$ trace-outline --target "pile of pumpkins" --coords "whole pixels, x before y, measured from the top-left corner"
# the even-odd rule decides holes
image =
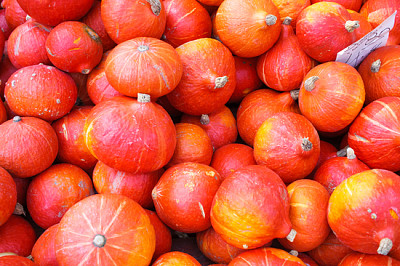
[[[0,14],[0,97],[0,265],[194,265],[262,266],[267,265],[400,265],[400,176],[396,173],[400,170],[400,1],[396,0],[167,0],[2,0]],[[395,24],[384,47],[375,48],[357,67],[335,61],[337,53],[364,37],[396,11]]]

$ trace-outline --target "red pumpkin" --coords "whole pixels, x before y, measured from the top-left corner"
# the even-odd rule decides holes
[[[146,212],[155,231],[156,241],[155,251],[152,259],[153,261],[163,254],[171,251],[172,241],[172,237],[170,229],[162,222],[156,213],[156,212],[145,209]]]
[[[273,115],[262,123],[254,139],[254,157],[257,163],[265,165],[279,175],[285,183],[290,183],[296,180],[301,179],[309,175],[316,166],[320,153],[320,141],[318,133],[312,124],[304,116],[290,112],[280,112]]]
[[[57,135],[59,145],[59,149],[57,157],[60,162],[73,164],[88,172],[92,170],[96,164],[97,160],[90,152],[86,146],[84,138],[84,127],[86,119],[91,111],[92,107],[88,106],[82,106],[80,107],[74,107],[71,112],[53,123],[52,126]]]
[[[6,9],[0,9],[0,29],[3,33],[5,38],[6,41],[13,30],[15,28],[13,27],[7,22],[6,17]],[[2,5],[5,7],[4,1],[5,3],[7,0],[5,1],[3,0]]]
[[[118,44],[137,37],[152,37],[160,39],[164,31],[166,23],[166,14],[163,1],[159,0],[151,0],[142,2],[134,0],[121,1],[117,0],[103,0],[101,3],[101,16],[106,30],[111,39]]]
[[[318,2],[307,7],[300,13],[297,19],[296,32],[300,45],[307,54],[314,59],[321,62],[335,61],[337,53],[356,41],[357,37],[354,31],[360,25],[356,21],[352,21],[350,15],[345,7],[337,3],[331,2]]]
[[[1,124],[6,121],[7,121],[7,112],[4,105],[3,101],[0,100],[0,124]]]
[[[35,263],[39,265],[50,265],[57,266],[59,265],[56,259],[55,246],[55,242],[54,244],[56,234],[58,230],[58,224],[54,224],[43,232],[37,240],[34,245],[31,254]]]
[[[152,190],[156,184],[163,172],[162,169],[151,172],[136,174],[120,171],[110,167],[100,161],[98,161],[93,171],[93,181],[96,191],[101,194],[106,193],[118,194],[126,196],[137,202],[144,208],[153,208],[153,203],[151,193]]]
[[[60,69],[67,72],[77,72],[87,74],[99,63],[102,57],[103,51],[101,40],[97,33],[85,24],[77,21],[67,21],[56,26],[50,33],[46,40],[45,44],[48,57],[53,64]]]
[[[4,266],[33,266],[38,265],[31,260],[25,257],[14,255],[9,255],[6,253],[8,255],[2,256],[0,256],[0,264]]]
[[[356,252],[353,252],[342,259],[338,266],[373,266],[377,265],[386,266],[384,265],[391,266],[398,266],[400,265],[400,261],[399,261],[388,256],[379,255],[365,254],[360,253]]]
[[[281,29],[281,22],[279,12],[277,8],[271,0],[260,1],[260,0],[253,1],[249,0],[244,1],[240,0],[229,0],[222,2],[217,11],[215,19],[215,24],[216,32],[221,41],[236,55],[242,57],[253,57],[261,55],[271,48],[278,39]]]
[[[253,147],[254,138],[259,128],[264,121],[275,113],[286,111],[300,113],[300,111],[296,101],[297,97],[292,93],[286,92],[280,93],[270,89],[263,89],[252,92],[243,99],[240,104],[237,113],[237,125],[239,134],[243,141]]]
[[[359,13],[353,10],[348,9],[347,11],[349,12],[352,21],[359,21],[360,27],[354,30],[355,33],[357,38],[357,41],[363,37],[367,34],[373,29],[371,25],[366,18]]]
[[[51,165],[55,159],[58,151],[58,142],[56,134],[51,126],[46,122],[38,118],[28,117],[22,117],[17,116],[12,119],[14,120],[9,120],[0,125],[0,135],[3,141],[0,142],[0,166],[7,170],[13,177],[18,177],[23,178],[33,176],[43,171]]]
[[[46,229],[59,222],[67,210],[80,200],[93,194],[94,193],[93,186],[91,179],[83,170],[76,166],[71,164],[58,164],[52,166],[37,176],[32,179],[27,192],[27,204],[28,210],[32,218],[41,228]]]
[[[154,266],[171,266],[176,265],[195,266],[201,266],[201,264],[192,256],[186,253],[181,252],[177,251],[172,251],[174,252],[169,252],[162,255],[151,265]]]
[[[21,7],[18,1],[19,0],[3,0],[2,3],[2,7],[5,8],[5,17],[7,22],[13,29],[26,22],[27,18],[27,14]]]
[[[317,66],[310,70],[305,77],[300,89],[299,98],[299,106],[302,114],[309,120],[310,120],[317,130],[325,132],[336,132],[342,130],[354,120],[360,111],[364,103],[365,97],[365,91],[363,81],[357,70],[347,64],[339,62],[329,62]]]
[[[163,2],[166,12],[166,27],[163,35],[163,39],[174,47],[176,47],[184,43],[201,38],[210,38],[211,36],[212,25],[210,16],[206,9],[201,4],[194,0],[175,1],[171,0],[164,0]]]
[[[291,233],[291,224],[289,218],[289,198],[287,190],[281,178],[274,172],[265,166],[257,165],[251,165],[240,168],[234,172],[223,181],[214,197],[211,209],[211,219],[212,225],[216,232],[228,243],[242,249],[261,247],[273,239],[285,237]]]
[[[21,7],[29,16],[33,18],[40,23],[46,25],[55,26],[65,21],[78,20],[84,16],[90,9],[94,1],[92,0],[58,0],[52,1],[51,5],[41,0],[17,0]]]
[[[166,165],[173,155],[176,144],[176,133],[174,125],[168,113],[159,105],[150,101],[149,95],[140,94],[138,100],[125,97],[116,97],[100,103],[93,108],[86,121],[85,126],[85,141],[88,148],[95,157],[109,166],[121,171],[125,171],[135,173],[140,173],[156,171]]]
[[[169,102],[177,109],[185,113],[192,115],[197,115],[208,114],[217,111],[227,103],[234,91],[236,83],[235,74],[235,64],[234,59],[229,49],[217,40],[209,38],[203,38],[188,42],[176,48],[183,64],[183,73],[181,81],[175,89],[167,95]]]
[[[320,2],[333,2],[337,3],[341,5],[347,9],[353,10],[357,12],[358,11],[360,10],[363,0],[334,0],[330,1],[324,0],[311,0],[311,4],[314,4]]]
[[[17,201],[17,190],[16,185],[11,176],[4,168],[0,167],[0,200],[1,204],[0,213],[0,226],[7,222],[7,221],[12,214],[15,208]]]
[[[158,39],[146,37],[140,37],[125,42],[118,45],[111,51],[106,60],[105,65],[105,73],[108,81],[115,90],[127,96],[136,97],[138,93],[145,93],[154,98],[158,98],[171,92],[178,84],[182,75],[182,64],[178,54],[172,46]]]
[[[398,188],[400,185],[400,177],[389,170],[375,169],[361,172],[350,177],[343,181],[333,192],[329,200],[328,213],[328,221],[331,228],[341,242],[352,249],[363,253],[387,255],[391,249],[396,249],[400,244],[400,225],[399,221],[400,199],[400,192]]]
[[[156,237],[154,229],[147,214],[142,207],[134,201],[124,196],[112,194],[96,194],[79,201],[66,212],[59,224],[58,232],[56,233],[55,242],[56,259],[60,265],[77,265],[80,263],[90,265],[109,265],[113,264],[122,265],[131,265],[144,266],[150,264],[155,248]]]
[[[0,99],[4,101],[4,89],[7,81],[12,74],[17,70],[12,64],[7,55],[3,54],[2,58],[0,61]]]
[[[279,11],[280,17],[282,22],[288,17],[292,18],[292,26],[295,30],[297,18],[302,10],[310,5],[310,0],[295,0],[297,1],[289,0],[272,0],[278,9]]]
[[[329,198],[329,194],[324,187],[314,180],[302,179],[293,182],[287,187],[290,199],[290,220],[294,229],[297,233],[293,242],[290,242],[286,239],[279,239],[279,241],[285,248],[298,251],[299,252],[305,252],[313,249],[322,244],[331,231],[328,224],[326,215]]]
[[[203,164],[187,162],[175,165],[167,169],[154,188],[152,192],[152,196],[157,214],[164,223],[171,228],[180,232],[189,233],[196,233],[207,229],[211,226],[210,217],[210,212],[211,204],[215,194],[221,183],[221,179],[218,173],[211,167]]]
[[[355,120],[349,129],[348,142],[350,147],[354,150],[357,157],[363,162],[371,168],[376,168],[385,169],[393,171],[400,171],[400,153],[398,135],[400,123],[397,117],[398,110],[400,110],[400,97],[384,97],[372,102],[363,109],[360,114]]]
[[[290,91],[299,88],[302,82],[304,77],[314,65],[314,61],[304,52],[295,34],[291,25],[292,18],[286,18],[282,23],[282,29],[278,40],[275,45],[259,58],[257,64],[257,72],[262,81],[270,88],[280,91]]]
[[[331,158],[337,157],[339,152],[337,151],[336,147],[331,144],[331,143],[321,140],[320,141],[320,154],[319,158],[315,167],[311,173],[308,177],[311,179],[313,178],[315,173],[322,164],[323,163],[327,160]]]
[[[338,157],[332,158],[324,162],[319,168],[316,172],[314,176],[314,180],[318,182],[324,186],[330,194],[331,194],[338,185],[346,179],[351,176],[357,173],[370,169],[369,167],[359,160],[357,158],[354,153],[354,150],[350,148],[347,148],[347,157]]]
[[[373,101],[386,96],[395,96],[399,98],[400,94],[397,89],[400,85],[400,81],[396,78],[400,71],[400,45],[383,46],[375,50],[368,55],[359,66],[358,70],[365,84],[366,98],[366,103],[368,104]]]
[[[296,256],[299,258],[308,266],[319,266],[313,259],[304,253],[300,253]]]
[[[23,218],[17,215],[11,215],[7,221],[7,222],[0,226],[0,253],[7,252],[11,252],[17,254],[17,255],[26,257],[30,255],[33,247],[36,240],[36,235],[34,230],[31,224]]]
[[[229,263],[229,266],[262,266],[277,265],[304,266],[306,265],[301,259],[294,256],[283,250],[275,248],[271,248],[261,248],[245,252],[239,255]]]

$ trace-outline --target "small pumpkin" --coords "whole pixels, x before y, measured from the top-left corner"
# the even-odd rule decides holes
[[[41,265],[52,265],[57,266],[58,264],[56,259],[55,246],[55,242],[54,244],[56,234],[58,230],[58,223],[46,229],[40,236],[35,243],[33,247],[31,255],[36,264]]]
[[[160,256],[152,265],[153,266],[183,265],[188,266],[201,266],[201,264],[192,256],[186,253],[185,253],[178,251],[171,251]]]
[[[373,28],[366,18],[359,13],[353,10],[349,9],[346,10],[349,12],[352,21],[359,21],[360,27],[354,30],[355,33],[357,38],[357,41],[363,37],[367,34],[372,31]]]
[[[21,7],[18,1],[19,0],[3,0],[2,3],[2,7],[5,8],[5,16],[7,23],[11,26],[12,30],[26,22],[27,14]]]
[[[7,22],[5,14],[6,14],[6,9],[4,8],[2,9],[0,9],[0,28],[4,35],[5,40],[7,40],[12,31],[13,31],[14,27],[12,26]]]
[[[300,13],[302,10],[310,5],[310,0],[272,0],[278,9],[279,11],[280,17],[282,22],[288,17],[292,18],[292,26],[295,30],[297,18]]]
[[[36,264],[31,260],[25,257],[16,255],[13,254],[13,255],[5,253],[7,255],[1,256],[0,257],[0,263],[5,266],[12,266],[16,265],[21,266],[35,266]]]
[[[339,266],[356,266],[360,265],[371,266],[377,265],[398,266],[400,265],[400,261],[392,258],[388,256],[380,255],[368,254],[364,254],[357,252],[353,252],[342,259],[338,265]]]
[[[269,248],[260,248],[244,252],[239,255],[229,263],[229,266],[245,266],[243,265],[254,266],[283,265],[303,266],[307,265],[299,258],[290,254],[282,249],[273,248],[267,247]]]

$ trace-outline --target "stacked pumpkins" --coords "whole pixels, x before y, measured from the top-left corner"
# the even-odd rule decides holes
[[[337,0],[333,2],[317,0],[102,0],[57,0],[49,2],[37,0],[3,0],[0,12],[0,50],[3,55],[0,65],[0,197],[0,265],[202,265],[338,265],[400,265],[400,175],[400,103],[399,83],[400,49],[400,2],[393,0]],[[337,53],[369,33],[395,11],[397,15],[386,46],[373,50],[357,68],[335,61]],[[177,241],[184,241],[183,247],[178,247]]]

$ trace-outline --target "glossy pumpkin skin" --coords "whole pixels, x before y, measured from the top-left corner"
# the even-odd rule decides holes
[[[2,256],[0,257],[0,261],[1,265],[6,266],[33,266],[38,265],[31,260],[25,257],[13,255],[5,255],[7,256]]]
[[[363,162],[371,168],[387,169],[393,171],[400,171],[399,161],[400,162],[399,138],[398,134],[400,125],[398,121],[397,114],[400,107],[400,97],[384,97],[372,102],[363,109],[360,114],[355,120],[349,129],[348,142],[350,147],[354,149],[356,156]]]
[[[175,165],[165,171],[152,191],[152,196],[156,211],[161,220],[168,226],[174,230],[186,233],[196,233],[207,229],[211,226],[210,217],[210,211],[213,198],[221,183],[221,179],[218,173],[210,166],[198,163],[187,162]]]
[[[17,188],[15,183],[12,177],[4,168],[0,167],[0,201],[2,202],[0,210],[0,226],[7,222],[7,221],[14,211],[16,203],[17,203]]]
[[[56,259],[55,246],[55,242],[54,244],[56,234],[58,230],[58,224],[54,224],[43,232],[37,240],[34,245],[31,254],[36,264],[41,265],[52,265],[57,266],[58,264]]]
[[[357,37],[357,41],[363,37],[367,34],[373,29],[371,25],[366,18],[359,13],[353,10],[349,9],[348,8],[349,15],[350,13],[351,20],[359,21],[360,27],[354,30],[354,33],[355,31]]]
[[[339,62],[329,62],[317,66],[310,70],[305,77],[300,88],[299,99],[299,106],[302,114],[309,119],[318,131],[329,132],[336,132],[342,130],[354,120],[363,106],[365,98],[365,91],[363,81],[359,73],[354,68],[347,64]],[[316,77],[316,81],[306,85],[309,81],[313,79],[312,77]]]
[[[359,66],[358,70],[365,84],[366,98],[366,103],[368,104],[373,101],[383,97],[394,96],[399,97],[400,95],[397,88],[400,86],[400,83],[396,77],[400,72],[400,45],[383,46],[375,50],[368,55]]]
[[[280,17],[282,22],[287,17],[288,17],[292,18],[293,22],[292,21],[292,26],[295,30],[297,18],[302,10],[310,5],[310,0],[295,0],[297,1],[289,0],[272,0],[274,4],[275,4],[279,11]]]
[[[304,77],[314,65],[315,63],[303,50],[294,32],[289,19],[286,19],[283,23],[279,38],[275,45],[259,58],[257,62],[257,73],[261,80],[270,88],[280,91],[290,91],[299,88],[302,82]]]
[[[181,61],[178,54],[172,46],[158,39],[146,37],[139,37],[124,42],[118,45],[111,51],[106,60],[105,65],[105,73],[108,81],[115,90],[127,96],[133,97],[137,97],[137,93],[144,93],[148,94],[153,98],[158,98],[171,92],[178,84],[181,78],[183,69]]]
[[[311,4],[314,4],[320,2],[333,2],[337,3],[341,5],[347,9],[353,10],[356,11],[356,12],[360,10],[363,0],[335,0],[331,1],[323,0],[311,0]]]
[[[270,89],[261,89],[250,93],[240,103],[237,113],[237,124],[239,135],[248,145],[253,146],[255,136],[259,128],[264,121],[275,113],[285,111],[300,113],[300,110],[295,99],[294,100],[289,92],[280,93]]]
[[[181,252],[177,251],[173,251],[164,254],[159,257],[152,265],[153,266],[169,266],[176,265],[195,266],[200,266],[201,264],[192,256],[186,253]]]
[[[18,1],[19,0],[3,0],[2,3],[2,7],[6,8],[5,9],[5,17],[7,22],[13,29],[24,23],[25,23],[27,14],[21,7]]]
[[[236,83],[234,58],[228,48],[218,41],[210,38],[203,38],[185,43],[176,48],[183,65],[183,74],[180,83],[172,92],[167,95],[169,102],[178,110],[191,115],[199,115],[212,113],[218,110],[227,103],[234,91]]]
[[[152,259],[153,261],[163,254],[171,251],[172,241],[172,237],[170,229],[162,222],[156,213],[156,212],[145,209],[146,212],[155,231],[156,241],[155,251]]]
[[[163,2],[166,12],[166,24],[162,39],[174,47],[177,47],[182,44],[200,38],[211,38],[212,25],[210,16],[206,9],[198,2],[194,0],[175,1],[171,0],[164,0]]]
[[[37,22],[31,20],[17,27],[11,34],[8,40],[7,49],[9,59],[16,68],[20,68],[31,65],[35,65],[41,63],[48,65],[51,63],[47,55],[45,47],[46,38],[47,38],[51,30],[51,28],[43,25]]]
[[[77,98],[77,88],[72,78],[67,74],[52,66],[40,65],[34,65],[22,68],[11,75],[6,84],[4,94],[8,105],[13,112],[21,116],[34,116],[48,121],[52,121],[61,118],[71,110],[74,105]]]
[[[85,124],[85,142],[90,151],[95,157],[109,166],[120,170],[135,173],[151,172],[159,169],[166,165],[173,155],[176,144],[176,133],[174,125],[169,115],[162,107],[155,103],[151,102],[140,102],[135,99],[117,96],[105,101],[101,102],[94,107],[88,117]]]
[[[150,264],[155,249],[156,241],[155,232],[148,216],[142,207],[134,201],[124,196],[112,194],[95,194],[80,201],[70,208],[60,221],[58,231],[55,238],[56,259],[60,265],[76,265],[83,263],[97,265],[108,265],[114,263],[118,265],[135,265],[142,266]],[[120,251],[125,249],[125,253]]]
[[[256,134],[254,141],[254,157],[257,163],[266,166],[277,173],[285,183],[290,183],[294,181],[305,177],[312,172],[316,165],[320,154],[320,141],[318,133],[312,124],[304,116],[290,112],[281,112],[273,115],[262,123]],[[290,161],[290,164],[284,163]]]
[[[261,247],[273,239],[286,237],[291,230],[291,224],[289,218],[289,198],[287,190],[281,178],[274,172],[265,166],[259,165],[250,165],[239,169],[234,172],[223,181],[214,197],[211,209],[211,219],[212,225],[216,232],[228,243],[239,248],[246,249]],[[265,195],[271,195],[266,198]]]
[[[97,161],[97,160],[90,152],[86,146],[84,136],[84,128],[85,122],[92,108],[91,106],[76,106],[71,111],[71,112],[58,120],[52,123],[52,126],[57,135],[59,145],[59,149],[57,157],[58,161],[61,162],[73,164],[88,172],[92,171]]]
[[[22,117],[20,121],[17,117],[13,120],[9,120],[0,125],[0,134],[4,140],[0,144],[0,166],[7,170],[13,177],[17,177],[24,178],[33,176],[40,173],[51,165],[55,159],[58,151],[58,142],[56,134],[51,126],[46,122],[38,118],[28,117]]]
[[[314,59],[321,62],[335,61],[337,53],[356,41],[356,35],[354,31],[349,32],[345,27],[346,21],[352,20],[348,11],[342,5],[332,2],[318,2],[304,9],[299,15],[297,19],[296,32],[300,45],[307,54]]]
[[[384,254],[378,248],[382,239],[387,238],[393,242],[393,249],[398,248],[400,233],[399,225],[400,194],[397,188],[400,184],[400,180],[399,176],[390,171],[379,169],[365,171],[354,175],[343,181],[334,191],[331,195],[328,208],[328,221],[331,228],[341,242],[356,251],[371,254]]]
[[[33,247],[36,240],[36,235],[34,229],[30,223],[20,216],[12,214],[9,218],[6,223],[0,226],[0,253],[7,252],[11,252],[16,254],[20,256],[26,257],[30,255]]]
[[[253,57],[261,55],[271,48],[278,39],[281,29],[281,22],[278,8],[274,4],[271,0],[263,1],[258,0],[254,1],[248,0],[229,0],[222,2],[217,11],[215,19],[215,26],[217,34],[221,41],[236,55],[242,57]]]
[[[67,21],[56,26],[50,33],[45,43],[47,54],[51,62],[58,68],[67,72],[75,72],[87,74],[99,63],[102,57],[103,51],[101,40],[98,34],[84,23],[75,21]]]
[[[118,44],[137,37],[153,37],[157,39],[160,39],[164,31],[166,23],[166,14],[164,5],[162,0],[148,1],[142,1],[130,0],[126,1],[110,0],[103,0],[101,3],[101,16],[106,30],[111,39]]]
[[[260,248],[248,251],[243,253],[239,255],[228,264],[230,266],[260,266],[277,265],[304,266],[306,265],[301,259],[296,257],[281,249],[273,248],[267,247],[269,248]]]
[[[356,252],[353,252],[345,257],[338,265],[339,266],[362,266],[360,265],[366,266],[383,265],[381,266],[387,265],[398,266],[400,265],[400,261],[399,261],[388,256],[380,255],[364,254]]]
[[[92,175],[94,186],[97,192],[101,194],[108,193],[124,195],[134,200],[144,208],[153,208],[153,203],[151,193],[152,190],[156,184],[163,172],[162,169],[147,173],[135,174],[127,172],[119,171],[106,165],[102,162],[98,161],[93,171],[93,175]]]

